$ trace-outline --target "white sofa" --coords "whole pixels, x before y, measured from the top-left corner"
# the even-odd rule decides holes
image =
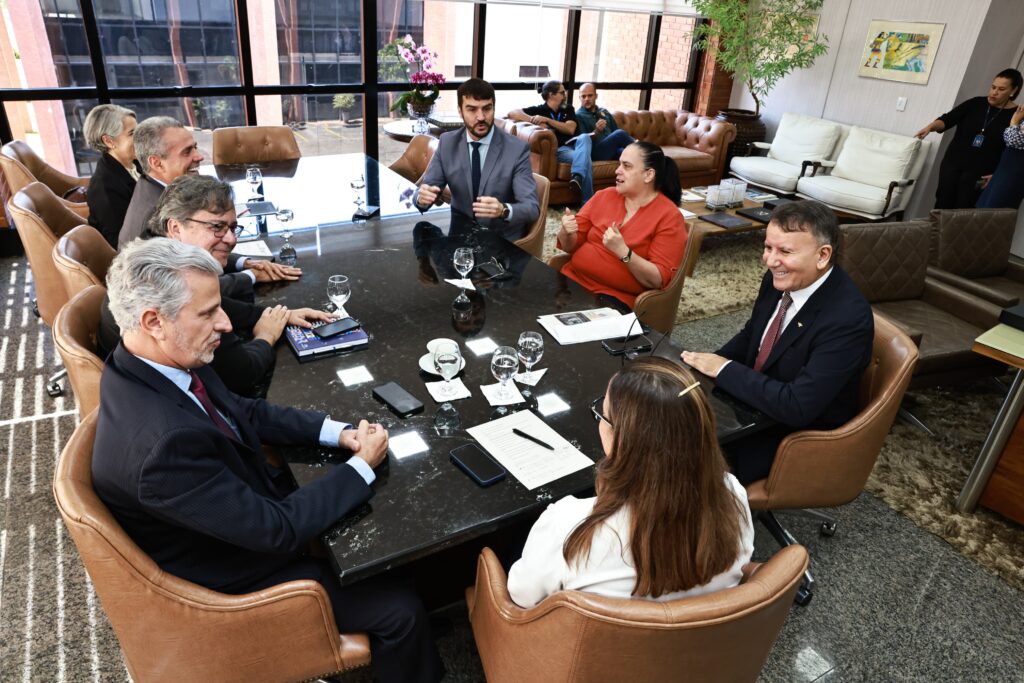
[[[730,165],[730,174],[752,184],[780,194],[791,194],[795,192],[805,162],[817,162],[831,160],[843,131],[839,124],[819,118],[793,113],[786,113],[782,116],[773,143],[754,142],[754,147],[767,151],[767,156],[737,156],[732,158]]]
[[[771,144],[755,143],[759,148],[768,149],[768,157],[734,157],[730,168],[732,174],[750,183],[777,192],[820,201],[841,212],[875,220],[901,213],[907,206],[928,155],[929,143],[912,137],[795,114],[783,114],[776,137]]]

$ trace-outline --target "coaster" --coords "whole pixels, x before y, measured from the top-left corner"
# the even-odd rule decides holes
[[[503,399],[498,396],[500,384],[482,385],[479,387],[491,406],[511,405],[521,403],[525,401],[514,382],[506,383],[506,388],[509,398]]]
[[[450,383],[451,387],[455,389],[455,393],[446,397],[441,394],[444,385],[444,381],[438,382],[429,382],[425,384],[432,398],[439,403],[463,399],[471,397],[471,392],[461,379],[455,378]]]
[[[544,368],[539,370],[535,369],[532,372],[532,379],[530,379],[528,373],[524,372],[515,374],[513,378],[515,381],[528,386],[536,386],[540,380],[548,370],[548,368]]]

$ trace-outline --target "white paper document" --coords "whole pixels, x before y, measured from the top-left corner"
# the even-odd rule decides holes
[[[622,314],[612,308],[604,308],[591,310],[540,316],[537,320],[560,344],[564,345],[624,337],[632,330],[639,330],[640,326],[634,313]]]
[[[493,421],[467,429],[468,433],[514,477],[530,491],[594,464],[590,459],[530,411],[524,410]],[[555,450],[550,450],[514,433],[515,428],[550,445]]]
[[[681,214],[684,218],[688,220],[692,220],[697,218],[697,214],[681,207],[680,206],[679,210]]]
[[[433,399],[440,403],[448,401],[458,400],[471,397],[471,392],[465,385],[461,379],[457,378],[450,381],[450,386],[453,391],[452,395],[448,396],[442,395],[444,382],[427,382],[425,385]]]
[[[705,197],[689,190],[683,190],[682,193],[681,201],[686,202],[695,202],[704,201]]]
[[[444,281],[455,286],[459,288],[471,291],[475,291],[475,287],[470,279],[450,279],[446,278]]]
[[[256,257],[269,258],[273,258],[273,254],[265,241],[259,239],[243,242],[238,242],[231,253],[236,256]]]

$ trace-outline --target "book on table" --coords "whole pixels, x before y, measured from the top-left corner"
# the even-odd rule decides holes
[[[700,217],[702,220],[726,229],[736,229],[749,227],[753,225],[750,221],[724,212],[713,212],[715,213],[706,214]]]
[[[623,314],[612,308],[596,309],[539,316],[536,320],[562,345],[625,337],[633,327],[637,327],[637,320],[634,313]]]
[[[773,210],[762,207],[753,207],[749,208],[737,209],[736,215],[746,217],[758,222],[767,224],[769,222],[772,211]]]
[[[369,337],[362,327],[350,331],[345,333],[325,338],[318,337],[311,328],[304,328],[296,326],[286,326],[285,336],[292,350],[300,362],[306,362],[320,358],[364,348],[368,345]]]

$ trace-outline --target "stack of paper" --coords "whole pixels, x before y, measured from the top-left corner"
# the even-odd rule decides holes
[[[591,310],[540,316],[537,320],[560,344],[564,345],[624,337],[640,327],[635,315],[631,313],[623,315],[611,307]]]
[[[479,444],[529,490],[533,489],[592,465],[592,461],[531,411],[523,410],[466,430]],[[517,429],[549,445],[549,449],[515,433],[512,429]]]

